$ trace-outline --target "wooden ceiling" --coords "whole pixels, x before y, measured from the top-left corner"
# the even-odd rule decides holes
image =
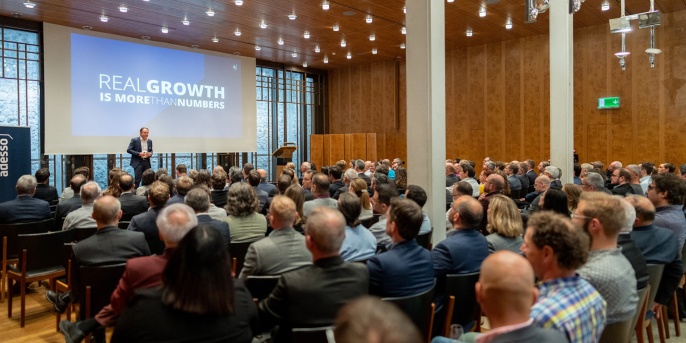
[[[92,30],[137,38],[148,36],[152,40],[216,51],[254,57],[259,59],[292,65],[302,65],[305,61],[310,68],[333,69],[352,64],[368,63],[404,57],[404,50],[399,47],[406,40],[401,30],[405,23],[404,0],[329,0],[330,9],[325,11],[321,7],[323,0],[244,0],[240,7],[230,0],[29,0],[37,5],[31,9],[23,4],[28,0],[2,0],[0,4],[0,15],[17,17],[78,28],[90,26]],[[446,50],[495,42],[548,33],[548,13],[539,14],[537,22],[525,24],[525,0],[501,0],[494,4],[486,4],[486,0],[456,0],[445,4]],[[582,27],[609,23],[608,19],[620,17],[619,0],[585,0],[580,11],[574,15],[574,27]],[[665,12],[686,11],[686,0],[655,0],[655,9]],[[649,0],[626,0],[628,14],[649,11]],[[513,23],[513,29],[505,30],[505,22],[509,17]],[[609,11],[601,11],[601,3],[610,1]],[[483,5],[487,9],[486,17],[479,17],[478,12]],[[368,13],[374,21],[370,25],[364,21]],[[473,29],[473,37],[466,37],[467,28]],[[117,8],[125,4],[128,10],[125,14]],[[104,14],[110,19],[105,23],[98,19]],[[298,16],[294,21],[287,18],[292,12]],[[206,13],[210,8],[216,13],[211,18]],[[266,29],[259,28],[262,20],[268,25]],[[169,33],[161,33],[162,26],[168,27]],[[341,27],[337,33],[331,29],[334,25]],[[303,37],[306,30],[311,34],[308,40]],[[370,34],[375,34],[376,41],[369,41]],[[346,47],[340,47],[342,38],[347,42]],[[182,23],[185,17],[191,23],[187,26]],[[235,30],[240,30],[241,36],[235,36]],[[320,47],[320,53],[315,52],[316,45]],[[212,42],[213,37],[219,38],[217,43]],[[284,45],[276,43],[280,37]],[[325,55],[330,63],[323,63]],[[372,55],[373,47],[379,52]],[[345,58],[349,51],[352,59]],[[256,45],[262,49],[256,51]]]

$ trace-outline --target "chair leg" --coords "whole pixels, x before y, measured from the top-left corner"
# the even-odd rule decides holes
[[[649,343],[654,343],[654,341],[652,329],[652,323],[648,323],[648,325],[646,328],[646,334],[648,338]]]
[[[656,318],[660,343],[665,343],[665,331],[663,322],[661,318]]]
[[[12,316],[12,299],[13,295],[12,290],[13,285],[11,281],[8,278],[8,318],[11,318]]]
[[[665,338],[668,339],[670,338],[670,334],[669,323],[667,306],[661,306],[661,310],[662,314],[660,320],[662,320],[662,322],[665,334]]]
[[[634,330],[637,339],[637,343],[644,343],[644,341],[642,329],[642,324],[643,324],[639,318],[639,320]]]
[[[20,300],[20,327],[24,329],[25,323],[25,300],[26,293],[25,295],[26,290],[25,288],[26,286],[25,279],[22,277],[20,284],[21,288],[20,295],[21,295]]]
[[[675,292],[672,299],[672,305],[674,309],[674,316],[673,318],[675,330],[675,335],[680,338],[680,320],[676,292]]]

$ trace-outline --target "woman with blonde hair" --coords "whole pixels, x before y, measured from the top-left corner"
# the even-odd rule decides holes
[[[490,233],[487,237],[489,252],[492,253],[499,250],[507,250],[518,253],[523,241],[522,237],[523,225],[521,215],[517,206],[512,199],[504,195],[496,194],[491,197],[490,203],[487,212],[487,221],[488,219],[487,229]]]
[[[366,182],[362,178],[358,178],[351,181],[349,187],[349,192],[353,193],[359,197],[361,208],[361,213],[359,216],[359,220],[364,220],[372,217],[373,215],[371,204]]]
[[[570,213],[574,212],[579,202],[580,196],[582,192],[582,188],[578,185],[572,183],[568,183],[563,186],[562,190],[565,194],[567,198],[568,209]]]

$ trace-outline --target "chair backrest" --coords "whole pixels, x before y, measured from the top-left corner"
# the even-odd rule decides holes
[[[243,242],[239,243],[229,243],[229,252],[231,257],[236,259],[236,269],[235,273],[238,277],[243,267],[245,256],[247,252],[248,248],[253,242]]]
[[[307,328],[292,328],[292,341],[300,343],[335,343],[333,329],[335,328],[332,325],[327,327]]]
[[[118,228],[125,230],[128,229],[129,224],[130,226],[130,221],[120,221],[118,224]]]
[[[7,259],[14,259],[18,258],[20,251],[16,243],[16,239],[19,234],[25,234],[44,233],[49,231],[53,227],[53,222],[50,218],[44,221],[21,223],[7,224],[0,225],[0,240],[7,236]],[[3,251],[2,245],[0,245],[0,255],[2,255]]]
[[[642,327],[644,317],[647,310],[648,303],[647,301],[651,286],[649,284],[642,289],[638,290],[637,294],[639,299],[637,306],[636,312],[634,315],[630,328],[629,327],[630,332],[629,336],[625,342],[628,342],[631,335],[631,331],[636,327],[639,320],[641,321],[640,326]]]
[[[260,300],[267,298],[271,293],[276,286],[281,276],[280,275],[258,276],[250,276],[246,277],[248,278],[244,281],[246,286],[250,292],[253,298]]]
[[[664,269],[664,264],[648,264],[647,267],[649,276],[650,294],[649,292],[648,303],[652,302],[655,298],[656,293],[660,284],[660,283]]]
[[[94,227],[90,228],[75,228],[71,230],[74,230],[75,237],[75,241],[79,242],[91,236],[97,232],[97,227]]]
[[[431,315],[434,313],[431,305],[433,301],[435,283],[432,287],[421,293],[414,295],[402,297],[396,297],[382,298],[382,300],[393,303],[399,307],[412,321],[422,333],[422,337],[428,337],[431,327]]]
[[[361,224],[367,229],[371,227],[371,226],[379,221],[380,216],[381,215],[375,214],[371,217],[363,220],[361,220]]]
[[[444,298],[446,305],[450,296],[455,296],[455,302],[452,314],[452,319],[450,324],[458,324],[464,327],[475,319],[479,310],[479,306],[476,300],[475,289],[475,285],[479,278],[480,272],[465,274],[450,274],[446,276]]]
[[[21,234],[17,236],[16,245],[19,251],[27,249],[27,258],[25,262],[20,254],[19,258],[19,266],[26,264],[26,271],[53,268],[59,266],[63,266],[63,259],[64,243],[70,242],[73,238],[73,233],[68,230],[66,231],[60,231],[43,233],[29,234]]]
[[[110,297],[117,286],[122,275],[125,269],[126,263],[98,266],[80,266],[80,285],[81,307],[81,311],[85,311],[93,316],[99,312],[102,308],[110,303]],[[90,287],[90,300],[87,299],[86,287]],[[90,304],[87,309],[87,304]]]
[[[630,334],[632,329],[632,318],[631,318],[624,321],[606,325],[602,333],[599,342],[600,343],[629,342],[630,338]]]
[[[430,246],[432,242],[432,235],[434,230],[433,226],[430,232],[416,236],[416,242],[421,246],[425,248],[430,250]]]

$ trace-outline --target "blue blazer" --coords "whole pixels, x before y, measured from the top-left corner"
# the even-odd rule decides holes
[[[449,232],[446,239],[434,247],[432,253],[434,269],[436,277],[441,277],[447,274],[460,274],[471,273],[479,271],[482,262],[489,254],[488,243],[485,237],[475,228],[471,229],[462,229]]]
[[[141,138],[139,137],[132,138],[128,147],[127,151],[131,156],[130,167],[136,168],[140,163],[143,159],[138,155],[142,151],[141,142]],[[148,138],[147,143],[148,146],[147,151],[151,153],[153,152],[153,147],[152,140]]]
[[[231,243],[230,234],[230,229],[228,223],[224,221],[220,221],[212,218],[208,214],[204,213],[204,214],[197,215],[198,225],[205,224],[211,227],[219,232],[223,238],[225,243],[227,247]]]
[[[399,297],[412,295],[420,293],[434,286],[434,274],[432,269],[433,263],[431,253],[426,249],[418,245],[413,238],[412,240],[396,243],[392,245],[389,251],[374,256],[367,261],[367,266],[369,271],[370,289],[369,287],[370,294],[385,297]]]
[[[40,199],[34,198],[28,195],[23,195],[11,200],[1,203],[0,204],[0,224],[4,224],[26,222],[38,221],[51,218],[51,213],[48,202]]]

